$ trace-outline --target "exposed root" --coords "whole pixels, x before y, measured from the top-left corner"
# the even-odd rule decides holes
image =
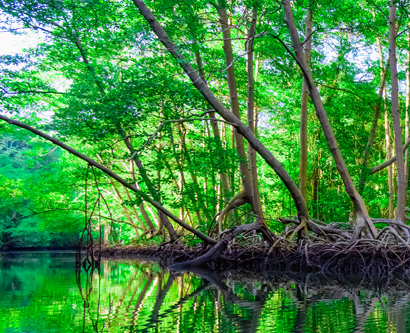
[[[393,273],[404,274],[410,267],[410,249],[406,246],[388,243],[385,241],[389,237],[390,231],[385,230],[379,240],[359,239],[351,244],[347,242],[327,243],[321,242],[293,244],[288,250],[288,243],[282,238],[277,238],[273,246],[266,243],[243,244],[239,241],[228,246],[222,241],[212,248],[200,246],[192,248],[186,248],[178,244],[163,243],[161,247],[104,247],[101,255],[113,257],[140,257],[158,260],[162,265],[180,270],[190,270],[195,267],[204,267],[208,269],[215,270],[238,268],[255,271],[324,272],[347,274],[374,274],[378,276],[388,275]],[[383,235],[386,237],[383,242]]]
[[[344,240],[352,238],[352,235],[346,231],[336,228],[333,226],[324,224],[322,221],[320,225],[316,223],[311,219],[306,222],[308,230],[316,234],[317,236],[322,237],[328,241],[328,242],[335,241],[342,239]],[[300,226],[300,221],[294,219],[278,218],[284,224],[294,224]],[[319,220],[314,220],[317,221]]]
[[[231,200],[225,207],[216,217],[216,222],[214,227],[212,222],[208,233],[211,237],[216,231],[221,230],[221,225],[225,222],[230,212],[235,209],[238,208],[248,202],[248,200],[245,192],[241,191],[235,196],[234,196]]]
[[[175,264],[175,268],[182,269],[180,268],[190,267],[201,266],[209,262],[217,260],[221,255],[224,250],[226,250],[230,242],[237,236],[245,232],[252,231],[254,230],[262,233],[265,238],[273,243],[273,239],[272,235],[268,229],[264,225],[257,221],[251,224],[243,225],[234,228],[230,230],[225,231],[221,239],[210,251],[199,257],[193,260],[188,261],[183,263]]]
[[[410,268],[410,247],[399,231],[391,226],[397,225],[410,231],[410,227],[393,220],[374,220],[375,223],[386,223],[390,225],[378,231],[376,238],[355,238],[354,233],[357,229],[341,229],[347,225],[343,223],[336,223],[326,224],[318,220],[309,219],[304,222],[309,232],[309,239],[302,239],[295,243],[290,240],[298,231],[303,230],[304,225],[299,220],[293,219],[279,218],[284,225],[291,225],[290,237],[275,235],[260,221],[226,230],[221,233],[218,242],[213,246],[208,244],[191,248],[185,248],[181,241],[172,241],[164,243],[157,247],[129,247],[103,248],[101,254],[112,256],[140,256],[154,258],[164,265],[179,270],[203,267],[214,270],[237,268],[244,268],[255,271],[274,270],[281,270],[313,272],[319,271],[326,272],[336,272],[352,274],[360,273],[381,275],[397,272],[404,272]],[[365,233],[358,236],[366,236]],[[99,253],[97,248],[94,252]]]

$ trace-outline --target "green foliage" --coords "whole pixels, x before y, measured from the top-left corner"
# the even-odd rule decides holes
[[[208,114],[209,107],[197,90],[189,83],[175,60],[165,51],[131,1],[18,1],[2,0],[0,6],[3,12],[1,29],[18,35],[23,32],[16,26],[45,34],[44,42],[19,54],[0,57],[0,111],[11,113],[58,137],[71,146],[106,165],[130,183],[137,183],[142,191],[161,201],[164,206],[198,229],[207,233],[215,216],[241,188],[237,154],[231,126],[217,117],[221,139],[214,138]],[[325,107],[346,163],[356,185],[361,177],[363,154],[369,135],[380,82],[380,71],[376,38],[380,40],[384,61],[388,52],[388,2],[378,0],[369,2],[339,1],[294,1],[293,10],[300,35],[303,30],[307,9],[312,12],[314,29],[311,67]],[[134,224],[143,229],[148,226],[140,207],[146,207],[139,195],[130,197],[122,187],[114,190],[107,177],[96,171],[86,179],[86,165],[58,149],[48,154],[53,148],[41,140],[3,126],[4,133],[0,143],[0,173],[4,179],[6,198],[0,205],[8,208],[0,212],[4,222],[15,212],[24,217],[30,212],[48,212],[26,220],[17,226],[1,228],[22,239],[24,230],[78,231],[84,217],[86,192],[88,212],[100,198],[93,216],[94,232],[102,223],[107,231],[114,225],[117,236],[104,235],[105,239],[129,242],[144,239],[143,230],[133,228],[125,215],[128,211]],[[220,1],[218,5],[226,7],[230,21],[241,116],[245,123],[248,89],[245,50],[246,35],[253,9],[257,9],[259,17],[254,45],[255,65],[255,109],[258,114],[257,137],[283,164],[296,183],[299,175],[300,144],[299,131],[302,76],[298,66],[279,41],[292,45],[279,1]],[[210,89],[229,109],[229,93],[226,78],[226,67],[217,7],[214,2],[203,0],[146,1],[148,5],[190,63],[199,70],[196,61],[200,55]],[[311,216],[326,221],[347,221],[353,207],[340,178],[318,121],[315,117],[313,105],[309,104],[308,140],[309,152],[307,205]],[[288,191],[270,167],[258,158],[257,162],[261,200],[266,217],[292,216],[297,214]],[[387,170],[368,177],[363,196],[372,217],[388,216]],[[407,66],[408,34],[404,28],[409,24],[405,1],[398,4],[399,30],[398,40],[399,78],[404,83]],[[368,165],[374,166],[386,160],[384,127],[380,118]],[[156,193],[130,163],[131,153],[124,144],[119,128],[123,129],[140,157]],[[250,221],[253,217],[246,213],[249,207],[241,207],[232,214],[224,227]],[[231,189],[225,197],[221,194],[221,174],[227,174]],[[268,220],[269,227],[279,232],[283,227],[273,220]],[[156,211],[148,211],[147,216],[157,225]],[[400,98],[401,109],[405,109],[404,92]],[[387,98],[391,84],[387,79]],[[45,110],[51,117],[41,117]],[[101,201],[101,193],[107,204]]]
[[[62,169],[55,164],[62,152],[35,138],[30,138],[26,131],[12,131],[14,132],[3,133],[0,138],[0,165],[2,172],[0,176],[0,246],[7,249],[14,248],[47,247],[72,247],[78,242],[79,223],[71,223],[76,216],[70,213],[53,217],[58,219],[56,223],[46,217],[41,218],[39,213],[45,210],[49,203],[55,200],[68,200],[72,194],[59,190],[60,194],[56,189],[64,184],[61,178]]]

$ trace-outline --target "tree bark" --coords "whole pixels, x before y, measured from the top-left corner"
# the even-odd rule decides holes
[[[310,68],[305,61],[302,47],[294,20],[290,2],[290,0],[283,0],[282,4],[284,8],[286,21],[291,37],[296,56],[296,59],[303,73],[306,78],[306,82],[308,86],[310,96],[314,104],[317,116],[322,126],[327,142],[332,154],[339,173],[343,181],[345,188],[353,203],[357,213],[357,223],[355,233],[353,237],[353,242],[357,238],[367,225],[373,237],[377,237],[377,230],[370,218],[364,202],[362,198],[355,187],[339,148],[331,126],[318,91],[313,79]]]
[[[391,163],[388,167],[388,190],[389,196],[388,200],[389,204],[389,219],[393,219],[394,215],[394,194],[393,173],[393,166]],[[388,162],[392,157],[392,151],[390,141],[391,136],[391,132],[388,114],[386,109],[385,114],[385,132],[386,148]]]
[[[403,155],[402,129],[401,126],[398,99],[398,78],[396,52],[396,7],[395,2],[392,0],[390,2],[389,25],[389,47],[390,61],[391,83],[392,114],[393,118],[393,123],[395,138],[396,164],[397,170],[397,197],[396,220],[405,223],[405,211],[406,195],[405,191],[406,187],[405,182],[405,173]]]
[[[299,181],[299,187],[304,198],[307,202],[307,170],[308,148],[308,135],[307,131],[308,117],[308,108],[309,94],[306,79],[307,78],[303,77],[302,92],[301,110],[300,131],[300,158]],[[311,50],[312,19],[310,9],[307,12],[305,32],[305,40],[309,38],[306,42],[304,46],[304,58],[307,64],[310,66]]]
[[[246,44],[247,58],[248,86],[247,116],[247,123],[249,128],[255,136],[255,123],[254,100],[254,86],[255,82],[254,77],[254,67],[253,63],[254,59],[254,53],[253,49],[256,25],[257,21],[257,11],[255,8],[252,13],[252,19],[250,28],[248,34],[248,39]],[[264,216],[260,198],[258,180],[258,176],[256,160],[256,151],[248,144],[249,168],[250,171],[252,196],[251,199],[252,205],[255,215],[263,220]]]

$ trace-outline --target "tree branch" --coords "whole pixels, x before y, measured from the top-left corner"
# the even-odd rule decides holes
[[[192,67],[184,56],[172,41],[150,10],[142,0],[132,0],[146,20],[149,25],[160,41],[171,55],[176,59],[179,65],[190,79],[195,87],[203,96],[222,118],[231,123],[237,130],[249,143],[252,148],[256,150],[281,179],[289,191],[295,203],[298,213],[299,218],[306,219],[308,215],[305,201],[298,187],[282,165],[274,156],[271,151],[266,148],[255,136],[249,128],[243,123],[219,101],[206,84]]]
[[[0,119],[5,121],[12,125],[14,125],[26,129],[35,134],[53,143],[79,158],[85,161],[89,164],[97,168],[107,175],[113,178],[151,204],[170,218],[178,224],[187,230],[191,232],[199,238],[208,243],[213,244],[218,243],[213,239],[187,224],[183,221],[177,217],[165,208],[159,203],[154,200],[146,194],[127,182],[121,177],[109,169],[100,164],[92,159],[84,155],[58,140],[26,124],[16,120],[14,120],[0,114]]]
[[[374,167],[370,170],[370,174],[373,174],[387,167],[396,161],[396,156],[393,156],[392,158],[388,160],[383,163],[380,164],[375,167]],[[403,148],[403,153],[407,150],[410,145],[410,139],[409,142],[408,140]]]

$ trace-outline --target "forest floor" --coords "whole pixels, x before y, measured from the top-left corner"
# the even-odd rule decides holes
[[[380,244],[364,239],[351,244],[313,243],[303,242],[295,243],[289,246],[278,245],[273,247],[263,243],[245,244],[232,244],[226,249],[221,254],[217,259],[201,265],[202,268],[213,271],[223,271],[235,269],[239,269],[251,272],[265,272],[322,273],[334,275],[365,275],[374,277],[393,276],[406,276],[410,271],[410,248],[402,245],[390,244]],[[203,255],[212,248],[208,246],[185,247],[181,245],[165,243],[157,246],[101,246],[101,256],[111,258],[148,258],[159,262],[162,266],[179,270],[184,269],[191,270],[195,268],[186,263]],[[93,253],[98,254],[100,250],[98,245]]]

